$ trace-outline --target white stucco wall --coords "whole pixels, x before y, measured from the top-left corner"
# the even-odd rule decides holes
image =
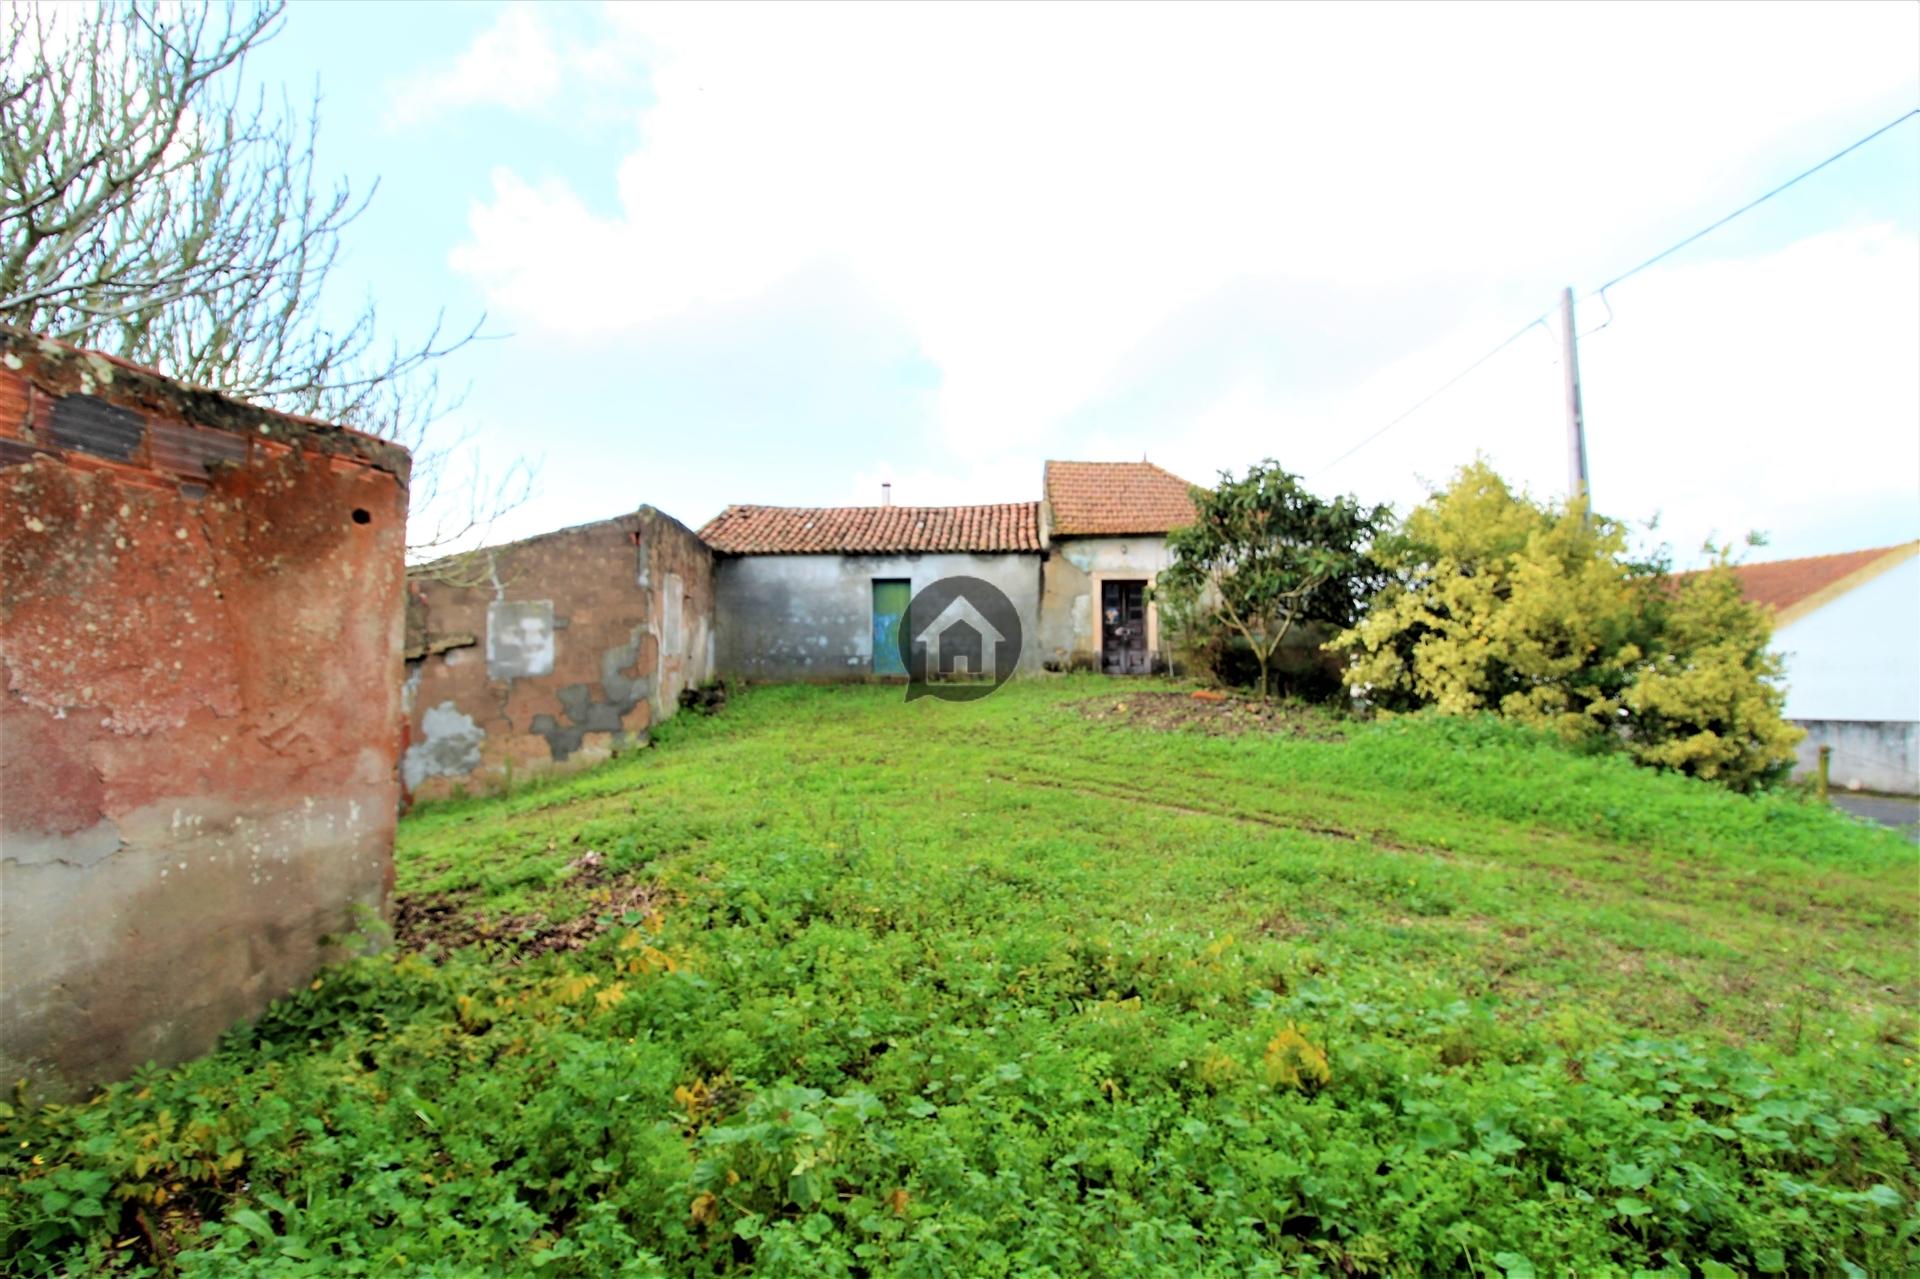
[[[1830,778],[1833,786],[1901,794],[1920,793],[1920,557],[1910,559],[1775,632],[1775,647],[1786,659],[1788,688],[1785,715],[1808,733],[1798,750],[1797,776],[1813,773],[1821,746],[1830,747]]]
[[[1786,658],[1788,689],[1786,712],[1789,719],[1816,721],[1920,721],[1920,557],[1910,559],[1775,632],[1774,648]]]
[[[914,594],[942,577],[972,576],[999,587],[1017,609],[1023,633],[1019,670],[1037,670],[1039,658],[1034,640],[1040,596],[1041,558],[1037,553],[980,554],[943,553],[915,555],[764,555],[720,558],[715,565],[715,630],[720,674],[764,681],[829,681],[866,679],[872,676],[872,586],[874,579],[907,579]]]

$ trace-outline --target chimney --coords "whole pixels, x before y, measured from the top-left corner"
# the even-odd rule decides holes
[[[891,507],[891,482],[882,482],[882,499],[881,506],[886,507]]]

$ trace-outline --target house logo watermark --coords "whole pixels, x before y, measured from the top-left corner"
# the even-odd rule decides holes
[[[994,693],[1012,675],[1019,661],[1023,634],[1017,610],[1006,594],[985,580],[967,575],[938,579],[914,595],[898,632],[901,659],[909,675],[907,699],[930,696],[952,701],[972,700]]]

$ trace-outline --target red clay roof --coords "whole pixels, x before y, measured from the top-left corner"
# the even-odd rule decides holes
[[[1766,606],[1785,619],[1790,615],[1799,615],[1826,601],[1815,596],[1832,597],[1864,581],[1907,556],[1920,552],[1920,542],[1830,555],[1733,566],[1746,600]]]
[[[1050,510],[1050,532],[1059,536],[1161,533],[1192,523],[1196,513],[1189,495],[1190,483],[1150,462],[1085,462],[1049,460],[1045,465],[1044,491]]]
[[[890,553],[941,552],[1040,552],[1038,502],[975,506],[937,507],[882,506],[872,507],[803,508],[733,505],[702,527],[699,536],[717,552],[725,554]]]

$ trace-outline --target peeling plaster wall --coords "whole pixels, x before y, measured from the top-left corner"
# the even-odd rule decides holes
[[[1046,566],[1044,592],[1041,600],[1038,658],[1061,669],[1079,667],[1098,669],[1102,634],[1099,615],[1100,585],[1107,580],[1145,580],[1151,585],[1172,560],[1164,535],[1144,534],[1124,537],[1055,538]],[[1162,651],[1157,605],[1148,600],[1148,649],[1157,656]]]
[[[1148,534],[1119,537],[1054,538],[1045,569],[1036,660],[1057,669],[1099,669],[1102,635],[1098,606],[1102,583],[1108,580],[1146,580],[1151,588],[1161,571],[1171,566],[1172,556],[1163,534]],[[1333,632],[1319,625],[1301,625],[1290,633],[1275,656],[1275,670],[1298,670],[1317,665],[1333,671],[1338,669],[1338,660],[1320,651]],[[1162,632],[1159,607],[1148,598],[1148,650],[1157,659],[1172,659],[1182,675],[1188,672],[1189,653],[1175,651],[1177,637]]]
[[[250,409],[105,358],[18,336],[0,336],[0,916],[0,1078],[28,1077],[54,1095],[77,1093],[153,1059],[167,1064],[206,1050],[221,1033],[304,981],[333,953],[327,941],[385,907],[397,804],[407,458],[403,451],[336,428]]]
[[[1018,671],[1029,672],[1039,669],[1035,640],[1040,598],[1042,557],[1035,553],[933,553],[917,555],[762,555],[719,558],[716,564],[714,610],[721,674],[759,681],[856,681],[872,678],[872,584],[875,579],[908,579],[914,593],[944,576],[972,576],[988,581],[1005,593],[1018,611],[1024,635]]]
[[[650,507],[633,514],[556,532],[450,562],[410,587],[406,686],[410,736],[401,771],[411,795],[425,799],[498,790],[516,776],[593,764],[648,741],[650,726],[676,712],[681,690],[709,679],[713,663],[712,556],[707,547],[683,525]]]

